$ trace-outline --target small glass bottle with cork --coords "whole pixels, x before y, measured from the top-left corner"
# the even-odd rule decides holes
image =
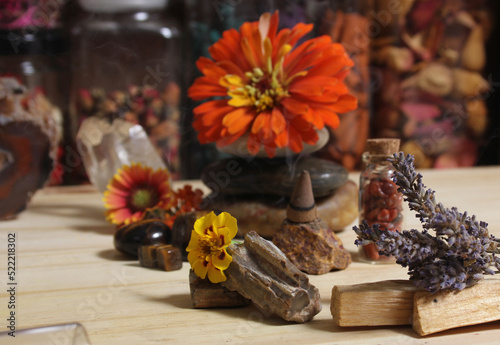
[[[360,220],[365,219],[370,226],[374,224],[379,224],[381,230],[392,231],[400,231],[403,219],[402,211],[403,203],[403,197],[397,190],[397,186],[392,180],[393,169],[392,165],[388,160],[393,154],[399,151],[400,139],[384,139],[367,139],[367,151],[363,154],[362,159],[365,167],[360,176],[359,203],[359,216]],[[380,255],[375,243],[371,243],[360,247],[360,260],[372,263],[390,263],[394,262],[394,258]]]

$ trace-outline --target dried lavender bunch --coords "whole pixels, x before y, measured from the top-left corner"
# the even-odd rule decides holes
[[[483,274],[495,274],[494,268],[500,271],[500,258],[494,254],[500,254],[500,241],[488,233],[487,223],[476,220],[475,216],[468,216],[466,212],[461,214],[456,208],[447,209],[442,204],[436,202],[434,191],[426,188],[422,181],[422,175],[415,172],[413,156],[400,153],[389,159],[395,169],[392,180],[399,186],[398,191],[402,193],[411,210],[415,211],[423,226],[424,231],[412,230],[400,232],[382,231],[377,224],[371,226],[365,221],[358,227],[352,227],[358,236],[355,244],[362,245],[374,242],[377,246],[381,255],[394,255],[398,264],[409,269],[410,280],[414,280],[415,285],[431,292],[447,289],[456,289],[461,290],[476,283],[483,278]],[[429,235],[429,230],[435,231],[435,236]]]

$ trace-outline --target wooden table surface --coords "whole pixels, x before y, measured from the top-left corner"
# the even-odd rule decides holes
[[[421,338],[409,326],[365,328],[339,328],[334,325],[330,312],[331,291],[334,285],[363,283],[388,279],[407,279],[406,270],[396,265],[369,265],[358,261],[353,232],[350,226],[338,234],[353,256],[353,262],[346,270],[310,277],[311,282],[319,288],[324,309],[310,322],[303,324],[289,323],[260,311],[253,306],[235,309],[194,310],[191,305],[188,277],[189,264],[185,262],[181,271],[168,272],[140,267],[136,261],[127,259],[114,250],[112,239],[114,228],[104,220],[101,196],[89,186],[83,187],[57,187],[47,188],[37,193],[28,209],[13,220],[0,222],[0,256],[3,263],[0,267],[0,320],[1,330],[6,331],[8,314],[7,271],[7,245],[8,233],[16,233],[17,263],[16,325],[18,329],[79,321],[86,328],[92,345],[179,343],[204,344],[282,344],[414,344],[500,344],[500,321],[452,330]],[[425,184],[436,191],[437,200],[449,207],[456,206],[489,223],[491,233],[500,237],[500,167],[423,171]],[[405,228],[420,228],[418,220],[405,210]],[[350,178],[357,182],[358,175],[351,174]],[[15,339],[9,339],[9,343],[16,344]]]

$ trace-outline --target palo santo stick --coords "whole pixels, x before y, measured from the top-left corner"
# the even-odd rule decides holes
[[[413,301],[414,295],[417,289],[410,280],[390,280],[371,283],[352,285],[334,286],[332,292],[331,307],[331,311],[335,324],[343,327],[356,326],[410,325],[411,325],[413,309]]]
[[[500,319],[500,279],[493,279],[489,278],[481,281],[473,287],[467,288],[459,292],[442,291],[432,294],[426,291],[419,291],[415,293],[413,320],[413,328],[418,334],[422,336],[453,328],[489,322]]]

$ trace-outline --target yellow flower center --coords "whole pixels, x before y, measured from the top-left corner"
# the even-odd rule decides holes
[[[131,206],[135,209],[143,210],[155,206],[158,202],[158,197],[155,193],[150,190],[146,188],[147,189],[138,189],[132,192],[130,198]]]
[[[235,107],[250,106],[254,106],[258,114],[265,110],[270,109],[279,104],[279,101],[289,95],[286,89],[278,79],[274,69],[272,74],[265,73],[259,68],[254,68],[253,71],[246,72],[247,82],[245,83],[239,76],[233,75],[228,75],[224,77],[222,82],[228,89],[228,94],[231,98],[228,102],[228,104]]]
[[[205,258],[208,262],[208,256],[213,255],[219,255],[222,249],[223,240],[217,237],[213,231],[212,227],[205,230],[205,236],[201,238],[199,242],[200,252],[200,257]]]
[[[281,48],[274,65],[271,58],[272,48],[269,38],[266,38],[263,43],[264,53],[267,62],[266,66],[256,67],[252,70],[245,73],[245,80],[237,75],[227,75],[221,78],[220,84],[228,89],[227,95],[231,98],[228,102],[228,104],[235,107],[254,106],[257,113],[270,109],[278,105],[282,99],[290,96],[287,89],[288,86],[293,79],[298,76],[304,75],[308,72],[301,72],[288,79],[284,76],[283,67],[284,56],[291,50],[291,46],[286,44]]]

